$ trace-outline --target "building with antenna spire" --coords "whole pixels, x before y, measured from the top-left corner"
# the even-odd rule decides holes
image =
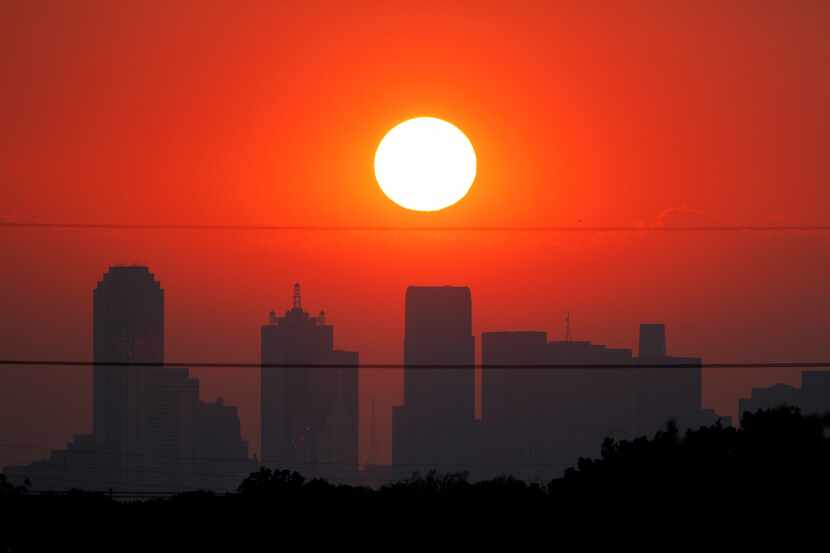
[[[341,481],[354,478],[358,465],[358,352],[334,350],[333,326],[327,324],[324,311],[316,318],[303,309],[300,283],[294,283],[291,308],[279,317],[273,310],[261,331],[261,444],[263,464],[273,468],[297,470],[308,476],[320,476]]]
[[[567,312],[565,318],[565,332],[564,339],[566,342],[570,342],[572,338],[572,331],[570,314],[571,313]]]

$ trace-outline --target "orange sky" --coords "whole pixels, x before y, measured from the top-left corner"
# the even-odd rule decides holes
[[[342,2],[135,2],[30,0],[0,4],[0,220],[51,222],[445,226],[585,225],[826,224],[830,198],[827,130],[830,126],[830,2],[817,1],[585,2]],[[472,286],[475,330],[541,329],[561,338],[565,311],[571,312],[575,337],[621,347],[634,347],[639,321],[667,322],[670,351],[718,361],[830,358],[829,234],[823,233],[374,233],[22,230],[0,229],[0,356],[7,358],[90,358],[91,289],[110,263],[148,264],[166,288],[168,360],[257,361],[259,329],[269,309],[289,306],[291,282],[303,282],[306,306],[327,311],[338,347],[359,350],[365,362],[401,361],[404,288],[409,284],[464,284]],[[467,133],[478,153],[478,177],[467,199],[440,214],[408,213],[386,199],[373,181],[372,156],[379,140],[392,125],[417,114],[446,118]],[[4,368],[0,397],[0,465],[43,455],[1,444],[21,443],[55,447],[90,427],[91,394],[88,370]],[[201,371],[203,396],[240,404],[245,434],[257,448],[257,371]],[[706,373],[704,402],[729,415],[752,385],[797,381],[797,373]],[[388,408],[400,400],[400,373],[375,371],[362,378],[364,415],[372,398],[377,399],[379,441],[386,442]]]

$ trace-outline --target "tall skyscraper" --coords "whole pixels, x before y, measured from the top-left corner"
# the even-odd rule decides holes
[[[271,311],[268,323],[261,328],[261,428],[263,464],[277,468],[293,468],[309,475],[320,475],[337,479],[353,477],[358,465],[358,353],[333,349],[333,326],[326,324],[324,312],[314,318],[302,308],[299,284],[295,284],[292,307],[281,318]]]
[[[436,466],[444,470],[463,469],[471,460],[474,437],[475,381],[473,365],[475,360],[474,339],[472,332],[472,311],[471,294],[468,287],[423,287],[411,286],[406,290],[404,353],[404,404],[393,409],[393,463],[398,466],[414,468]]]
[[[201,402],[199,398],[199,381],[191,377],[187,368],[164,366],[164,301],[162,287],[146,267],[110,267],[93,292],[93,345],[95,365],[93,379],[93,434],[75,436],[66,449],[53,452],[49,459],[10,469],[20,482],[28,477],[37,490],[79,488],[94,489],[150,489],[177,490],[204,488],[225,491],[234,489],[255,467],[247,452],[248,446],[241,436],[238,414],[235,407]]]
[[[96,365],[94,369],[93,432],[101,464],[107,467],[103,470],[117,480],[133,480],[144,461],[142,457],[146,432],[148,396],[153,392],[151,383],[153,370],[143,367],[108,365],[106,363],[147,363],[160,364],[164,362],[164,294],[159,283],[145,266],[116,266],[110,268],[93,291],[93,354]]]

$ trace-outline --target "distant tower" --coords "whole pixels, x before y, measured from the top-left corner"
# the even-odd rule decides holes
[[[301,288],[299,283],[295,283],[293,286],[293,310],[302,310],[301,295]]]
[[[644,366],[636,369],[633,374],[637,377],[635,423],[634,434],[647,434],[659,430],[668,420],[673,419],[681,429],[693,424],[701,408],[702,389],[701,358],[668,356],[665,324],[640,324],[639,360]],[[685,365],[676,367],[672,365]]]
[[[424,287],[410,286],[406,292],[404,356],[404,404],[393,411],[393,463],[409,467],[445,465],[463,466],[472,449],[470,442],[474,424],[475,375],[473,367],[475,359],[474,338],[472,334],[472,306],[470,289],[466,287]]]
[[[109,269],[93,291],[93,355],[96,365],[93,372],[93,432],[97,448],[106,460],[109,470],[123,475],[127,468],[127,460],[140,462],[136,454],[146,433],[146,404],[144,391],[149,385],[147,367],[106,366],[106,363],[143,363],[162,364],[164,360],[164,300],[162,287],[145,266],[114,266]]]
[[[376,453],[376,425],[375,421],[376,411],[376,401],[373,397],[371,402],[370,423],[369,449],[367,464],[369,465],[373,465],[377,464]]]
[[[665,357],[667,353],[665,324],[640,324],[639,349],[639,356],[642,358],[656,358]]]

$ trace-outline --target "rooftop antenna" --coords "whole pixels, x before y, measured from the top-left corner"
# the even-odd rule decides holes
[[[572,338],[570,313],[568,312],[567,311],[565,318],[565,340],[566,342],[570,342]]]
[[[300,310],[301,308],[301,289],[299,283],[295,283],[293,286],[293,309]]]
[[[370,428],[370,439],[368,459],[368,463],[366,464],[373,465],[376,463],[376,447],[375,424],[375,405],[376,401],[375,398],[372,398],[371,405]]]

